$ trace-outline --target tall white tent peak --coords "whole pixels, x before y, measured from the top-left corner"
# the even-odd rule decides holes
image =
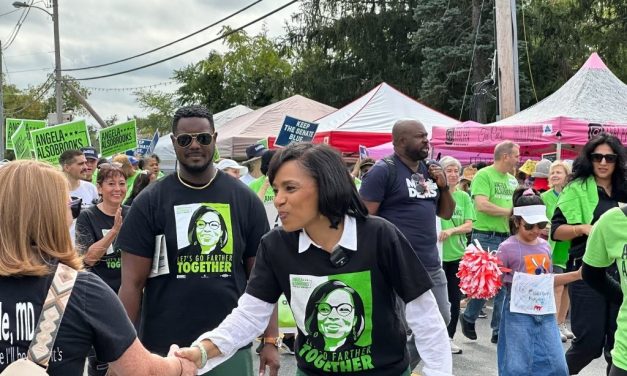
[[[346,131],[369,132],[389,133],[395,121],[402,118],[409,118],[421,121],[429,133],[433,126],[451,126],[460,122],[430,108],[411,98],[384,82],[380,84],[367,93],[340,109],[317,120],[319,124],[318,132],[331,131]]]

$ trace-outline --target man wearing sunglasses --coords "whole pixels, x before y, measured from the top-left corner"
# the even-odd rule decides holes
[[[485,250],[496,251],[501,243],[510,236],[509,220],[512,214],[512,196],[518,185],[517,179],[509,172],[516,170],[520,156],[520,150],[518,145],[510,141],[503,141],[494,148],[494,164],[478,171],[474,177],[471,189],[471,195],[475,204],[476,220],[473,224],[472,239],[477,239]],[[470,299],[464,312],[460,317],[462,332],[469,339],[476,340],[475,322],[478,317],[485,302],[483,299]],[[491,342],[496,344],[498,340],[498,332],[505,293],[502,289],[494,298],[494,308],[490,326],[492,330]]]
[[[216,328],[232,310],[243,293],[254,262],[260,239],[269,229],[263,204],[248,187],[217,169],[212,162],[217,139],[212,116],[204,106],[189,106],[178,109],[174,116],[171,137],[178,164],[178,170],[148,186],[136,199],[118,235],[115,246],[122,251],[122,279],[119,295],[132,321],[140,325],[140,339],[149,351],[165,355],[172,343],[189,346],[202,332]],[[252,359],[249,345],[206,375],[252,375]],[[279,361],[277,347],[264,345],[260,360],[260,367],[270,366],[270,376],[277,376]],[[264,337],[278,337],[277,320],[273,319]],[[214,231],[203,223],[210,217],[216,219]],[[221,245],[208,251],[205,246],[211,239]],[[204,231],[202,236],[198,236],[200,230]]]

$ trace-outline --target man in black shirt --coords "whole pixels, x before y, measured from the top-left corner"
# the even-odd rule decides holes
[[[237,305],[237,301],[244,291],[247,279],[253,266],[260,239],[269,229],[262,203],[245,185],[215,168],[212,162],[217,134],[214,128],[212,115],[203,106],[190,106],[178,109],[173,120],[172,139],[179,166],[177,173],[167,176],[148,187],[135,200],[116,241],[116,247],[122,250],[122,280],[119,295],[132,321],[138,323],[142,290],[140,337],[145,346],[155,352],[166,354],[170,343],[191,344],[198,332],[215,328]],[[252,375],[252,360],[248,345],[229,361],[212,371],[207,375]],[[261,354],[261,366],[269,365],[273,376],[278,369],[278,354],[275,346],[265,346]],[[268,340],[278,336],[276,317],[270,324],[264,336]]]

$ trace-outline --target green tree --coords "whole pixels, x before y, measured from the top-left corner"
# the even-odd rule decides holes
[[[295,91],[327,104],[338,107],[348,103],[384,81],[392,85],[412,97],[417,97],[421,78],[420,66],[422,58],[420,52],[413,49],[408,35],[417,30],[418,25],[413,17],[413,10],[420,1],[414,0],[382,0],[360,1],[322,0],[304,0],[301,4],[301,10],[293,16],[293,20],[287,27],[286,44],[294,51],[296,63],[293,79]]]
[[[486,123],[488,116],[489,94],[495,84],[491,80],[491,60],[494,50],[494,15],[492,2],[488,0],[463,0],[452,2],[445,0],[431,0],[422,2],[416,7],[414,17],[419,26],[412,36],[413,48],[420,53],[422,62],[420,66],[422,77],[418,96],[427,104],[455,118],[467,119],[469,110],[475,114],[474,119]],[[473,91],[478,91],[477,95],[485,98],[473,98]],[[488,91],[482,95],[481,90]]]
[[[139,105],[143,109],[150,112],[146,117],[135,116],[133,117],[136,121],[138,132],[141,137],[148,138],[152,136],[157,129],[161,135],[170,132],[172,118],[177,107],[176,93],[169,93],[158,91],[137,91],[134,94]]]
[[[291,65],[287,59],[285,51],[279,48],[276,43],[267,37],[266,30],[252,37],[243,31],[238,31],[227,36],[224,41],[229,50],[224,55],[212,50],[207,58],[175,72],[173,77],[183,85],[177,90],[177,100],[182,104],[203,104],[215,113],[239,104],[255,108],[265,106],[284,98],[291,93],[289,85],[291,74]],[[230,28],[223,28],[222,33],[231,33]]]

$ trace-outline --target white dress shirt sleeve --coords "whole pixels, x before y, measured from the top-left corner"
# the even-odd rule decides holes
[[[251,342],[255,338],[264,332],[267,326],[275,305],[266,302],[244,292],[238,302],[238,306],[228,315],[218,327],[201,335],[194,343],[195,344],[207,339],[211,341],[220,351],[222,355],[208,360],[206,366],[198,370],[197,374],[201,375],[211,370],[231,357],[237,350]]]
[[[452,376],[452,356],[450,343],[445,323],[438,308],[436,300],[431,291],[427,291],[412,301],[406,304],[406,319],[409,327],[414,335],[416,347],[425,365],[422,369],[422,373],[426,376]]]

